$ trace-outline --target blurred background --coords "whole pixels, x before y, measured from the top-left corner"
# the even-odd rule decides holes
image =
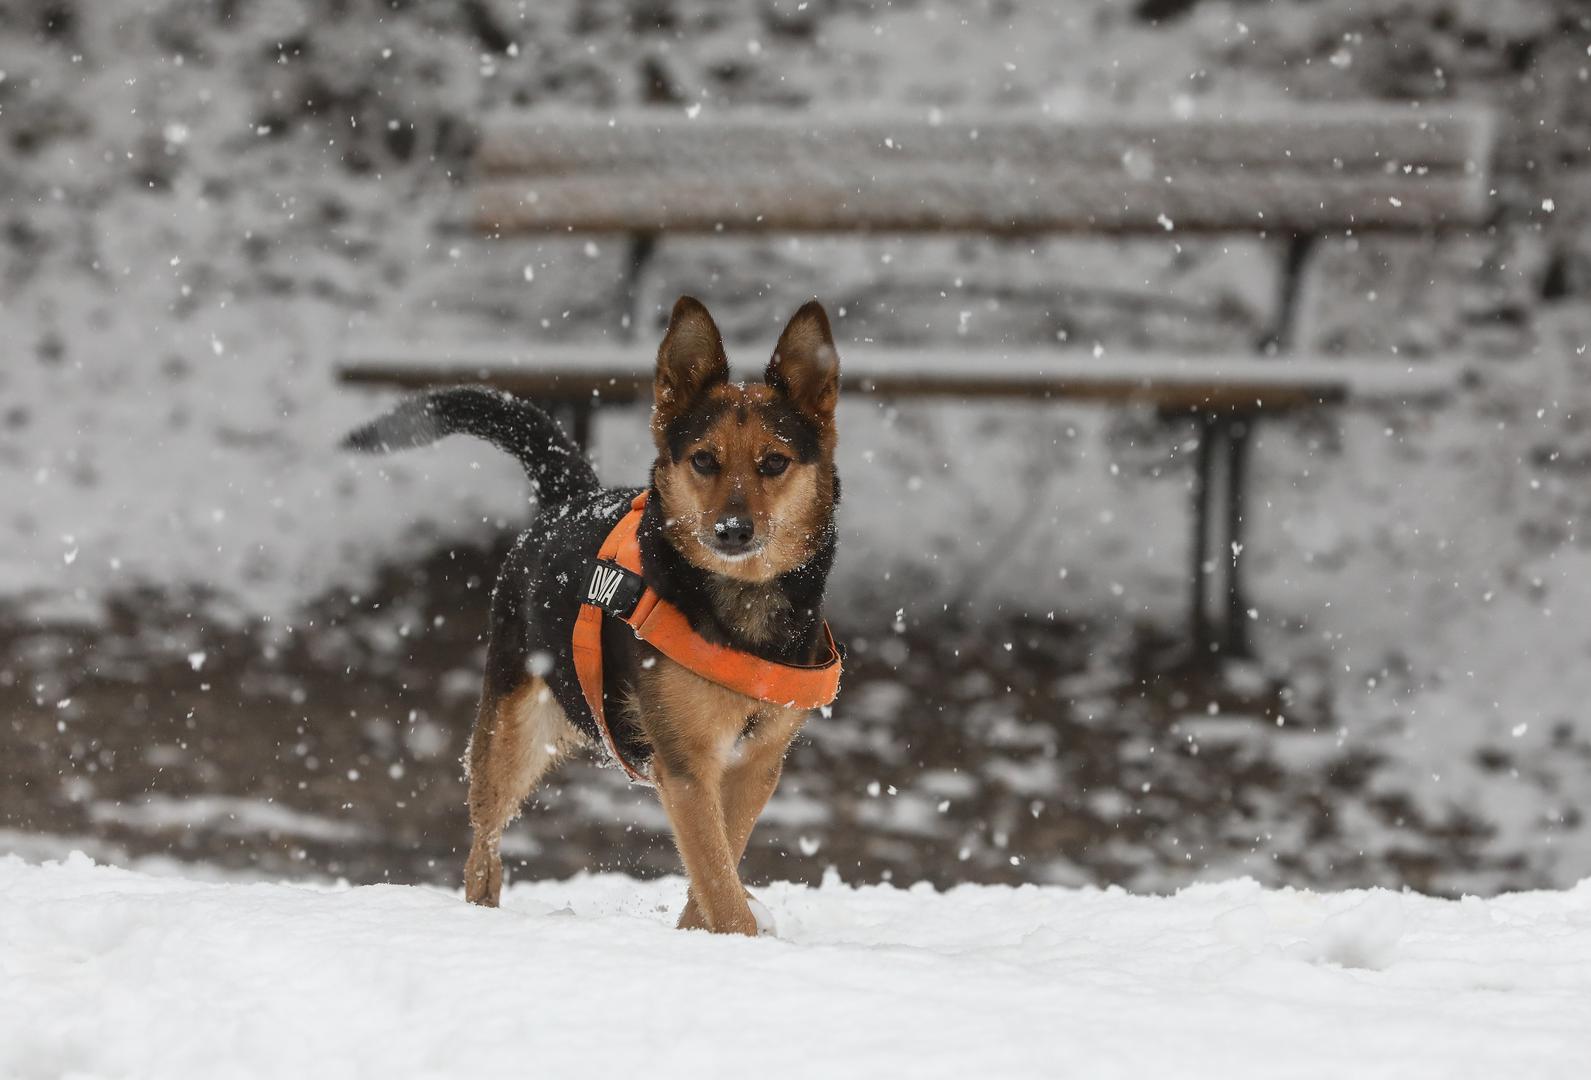
[[[1304,268],[1299,348],[1463,363],[1472,375],[1441,407],[1329,409],[1262,426],[1254,451],[1247,552],[1256,660],[1180,669],[1161,662],[1184,635],[1192,423],[1088,405],[845,402],[841,412],[842,538],[830,616],[853,658],[834,714],[809,723],[748,855],[747,879],[1113,883],[1148,890],[1234,875],[1296,885],[1401,885],[1447,893],[1568,884],[1591,872],[1584,804],[1591,795],[1591,358],[1591,11],[1571,0],[1378,0],[1346,4],[1193,0],[536,0],[0,0],[0,851],[52,858],[73,849],[140,867],[456,884],[467,839],[461,764],[482,662],[486,598],[503,551],[534,511],[517,464],[465,441],[387,460],[348,460],[335,441],[396,396],[337,384],[337,358],[363,335],[508,344],[615,340],[627,256],[622,237],[544,236],[495,243],[447,228],[484,114],[506,108],[782,109],[839,118],[865,108],[1165,112],[1329,102],[1478,103],[1502,117],[1491,225],[1450,234],[1323,240]],[[636,350],[648,354],[679,292],[706,300],[743,371],[758,371],[788,313],[813,294],[827,303],[842,340],[978,349],[1066,344],[1100,352],[1246,350],[1274,316],[1275,241],[1171,234],[1133,239],[947,236],[665,236],[645,276]],[[504,841],[511,876],[671,872],[675,860],[656,801],[612,771],[582,765],[557,774]],[[611,483],[640,482],[649,458],[644,407],[597,417],[596,464]]]

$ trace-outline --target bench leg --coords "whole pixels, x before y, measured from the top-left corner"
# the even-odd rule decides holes
[[[570,422],[569,433],[589,458],[593,445],[593,430],[594,406],[589,402],[570,405]]]
[[[1199,416],[1199,434],[1195,458],[1195,473],[1193,485],[1193,533],[1191,547],[1190,645],[1192,663],[1202,664],[1212,650],[1209,613],[1209,579],[1212,566],[1209,558],[1210,510],[1215,469],[1214,464],[1219,422],[1214,416]]]
[[[1199,414],[1199,438],[1194,485],[1194,527],[1190,634],[1192,663],[1199,665],[1218,655],[1227,659],[1250,659],[1253,655],[1248,613],[1251,609],[1245,586],[1245,556],[1246,496],[1251,445],[1257,420],[1256,414]],[[1305,273],[1315,240],[1311,234],[1297,234],[1289,239],[1280,281],[1276,324],[1258,347],[1263,356],[1289,348],[1296,334]],[[1212,491],[1215,487],[1218,454],[1224,455],[1222,548],[1210,559]],[[1225,568],[1225,595],[1220,627],[1212,634],[1211,610],[1214,605],[1210,579],[1215,563]]]
[[[1244,585],[1246,548],[1244,540],[1245,502],[1248,468],[1255,418],[1240,416],[1226,422],[1225,440],[1227,457],[1226,508],[1226,550],[1219,556],[1225,562],[1227,577],[1226,616],[1221,651],[1228,659],[1251,659],[1252,653],[1249,631],[1249,603]]]
[[[1249,659],[1252,655],[1248,614],[1250,607],[1244,581],[1246,487],[1254,420],[1252,416],[1200,415],[1193,492],[1193,532],[1191,548],[1189,635],[1191,662],[1197,667],[1217,655],[1227,659]],[[1212,552],[1212,540],[1220,542]]]
[[[548,410],[559,425],[589,457],[592,445],[592,421],[595,407],[589,402],[566,402],[550,406]]]

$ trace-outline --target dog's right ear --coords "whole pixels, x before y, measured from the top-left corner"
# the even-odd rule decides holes
[[[681,296],[674,306],[667,331],[659,348],[654,386],[653,430],[660,446],[670,424],[688,411],[706,389],[714,384],[729,381],[729,365],[719,330],[704,305],[692,296]]]

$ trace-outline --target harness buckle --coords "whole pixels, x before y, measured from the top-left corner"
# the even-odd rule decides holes
[[[634,611],[646,588],[644,578],[616,563],[593,558],[581,602],[593,605],[621,619],[627,619]]]

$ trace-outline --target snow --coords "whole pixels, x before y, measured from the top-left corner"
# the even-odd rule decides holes
[[[748,941],[672,930],[684,885],[607,875],[512,886],[500,911],[477,909],[440,890],[388,885],[357,887],[190,881],[101,866],[77,855],[43,866],[0,859],[0,1074],[8,1077],[459,1076],[847,1076],[1334,1077],[1576,1076],[1591,1045],[1591,879],[1569,890],[1450,901],[1382,890],[1335,893],[1269,891],[1247,880],[1192,886],[1170,897],[1134,896],[1119,890],[962,886],[945,893],[919,888],[771,885],[758,891],[777,923],[777,936]]]
[[[89,811],[90,819],[97,824],[113,823],[155,829],[211,828],[230,834],[261,832],[328,841],[348,841],[361,837],[364,831],[354,826],[257,800],[219,796],[190,796],[182,798],[153,795],[134,805],[96,804]]]

